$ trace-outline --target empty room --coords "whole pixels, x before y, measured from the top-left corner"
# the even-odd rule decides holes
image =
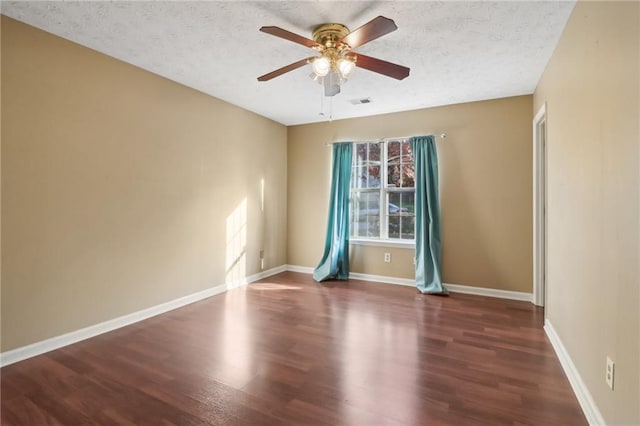
[[[0,417],[2,425],[248,425],[640,425],[640,1],[264,1],[1,1],[0,6],[1,263],[0,278]]]

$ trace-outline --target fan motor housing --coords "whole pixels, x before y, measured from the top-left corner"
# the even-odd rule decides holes
[[[336,23],[330,23],[326,24],[323,24],[317,27],[312,33],[313,40],[327,48],[333,48],[337,47],[337,42],[341,40],[349,34],[350,30],[344,25]]]

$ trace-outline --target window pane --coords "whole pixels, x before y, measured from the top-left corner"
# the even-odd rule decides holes
[[[414,169],[411,145],[409,141],[392,141],[388,143],[388,164],[387,171],[388,175],[387,182],[387,187],[406,188],[414,188]]]
[[[356,144],[356,161],[357,163],[361,163],[367,160],[367,152],[368,144],[364,143],[366,144]]]
[[[413,163],[409,164],[402,164],[402,173],[401,186],[404,188],[413,188],[415,184],[414,179],[415,181],[415,171],[414,164]]]
[[[399,238],[413,240],[415,236],[415,216],[404,216],[400,218],[402,219],[400,230],[401,234]]]
[[[396,187],[400,187],[401,185],[401,180],[400,165],[389,165],[387,169],[388,176],[387,181],[387,186]]]
[[[380,167],[378,166],[370,166],[368,169],[368,187],[371,188],[379,188],[380,186]]]
[[[352,176],[351,188],[379,188],[381,184],[380,153],[380,143],[362,143],[356,145],[356,154],[355,161],[353,165],[354,173]]]
[[[361,143],[356,145],[356,158],[355,160],[356,164],[363,165],[371,164],[372,165],[380,165],[380,157],[381,143]]]
[[[405,195],[401,192],[389,192],[389,197],[388,212],[390,216],[398,216],[402,211],[402,195]]]
[[[415,213],[415,194],[412,190],[412,192],[405,192],[401,193],[401,202],[400,204],[403,209],[406,209],[407,214],[414,215]]]
[[[404,141],[406,142],[402,142],[402,155],[401,159],[403,163],[413,162],[413,155],[410,142],[408,141]]]
[[[399,164],[400,162],[401,146],[401,142],[396,141],[388,142],[387,156],[387,160],[389,164]]]
[[[354,175],[351,182],[351,188],[361,188],[366,187],[367,179],[366,170],[361,166],[357,166],[353,166]]]
[[[413,188],[415,185],[414,178],[415,180],[415,170],[414,165],[412,162],[411,164],[391,165],[388,166],[388,183],[387,187],[408,188]]]
[[[379,206],[379,192],[362,191],[364,192],[356,192],[352,193],[351,235],[358,237],[379,237],[379,221],[380,217]]]
[[[375,162],[379,162],[380,160],[381,143],[370,143],[369,146],[369,161]]]
[[[392,192],[390,191],[388,195],[388,213],[389,217],[388,226],[388,234],[389,238],[414,239],[415,227],[414,207],[415,201],[415,192]]]
[[[396,238],[396,239],[400,238],[400,219],[402,219],[398,216],[391,216],[389,217],[388,228],[388,237],[391,238]]]
[[[355,172],[355,177],[351,184],[352,188],[380,188],[380,166],[361,166],[353,169],[357,172]]]

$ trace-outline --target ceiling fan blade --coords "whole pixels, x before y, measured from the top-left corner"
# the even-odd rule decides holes
[[[260,31],[269,34],[303,45],[307,47],[313,48],[321,45],[312,40],[275,26],[264,26],[260,28]]]
[[[279,76],[283,74],[301,67],[307,64],[313,57],[309,57],[293,63],[288,65],[266,74],[262,76],[258,77],[258,81],[267,81]]]
[[[401,80],[409,76],[410,68],[361,54],[356,54],[356,67],[363,68],[378,73],[400,80]]]
[[[342,41],[347,44],[353,49],[389,33],[395,31],[397,27],[394,21],[388,18],[381,16],[379,16],[353,31],[343,38]]]

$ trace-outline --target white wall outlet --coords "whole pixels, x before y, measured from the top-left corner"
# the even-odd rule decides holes
[[[388,253],[384,253],[384,262],[389,263],[391,262],[391,253],[387,252]]]
[[[608,357],[607,356],[606,363],[606,382],[610,389],[613,390],[614,386],[614,382],[615,366],[614,362]]]
[[[260,259],[264,259],[264,250],[260,250],[259,253]]]

